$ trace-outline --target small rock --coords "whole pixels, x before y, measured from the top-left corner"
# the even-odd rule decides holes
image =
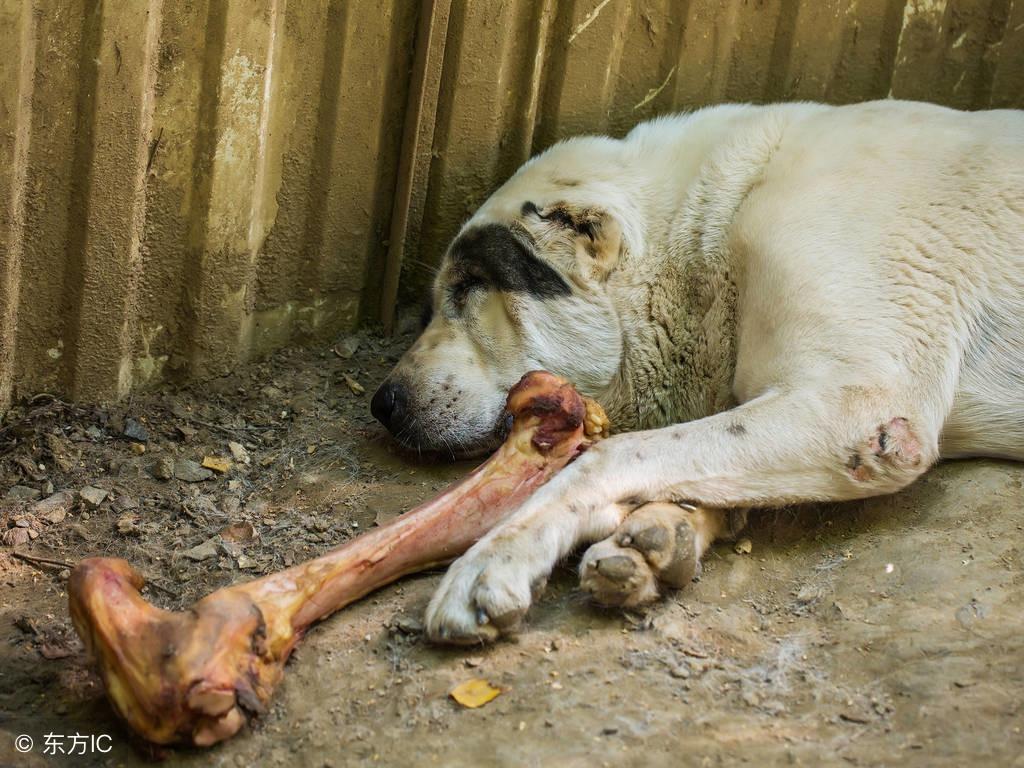
[[[738,554],[750,554],[752,551],[752,541],[748,538],[742,538],[734,544],[734,551]]]
[[[196,429],[186,424],[180,424],[176,425],[176,429],[185,442],[189,442],[198,434]]]
[[[16,527],[9,529],[3,533],[2,540],[5,545],[11,547],[16,547],[27,543],[31,540],[30,529]]]
[[[4,499],[10,501],[34,501],[40,497],[41,493],[38,489],[23,485],[15,485],[6,492]]]
[[[241,544],[233,541],[226,541],[221,538],[219,546],[220,551],[232,558],[237,559],[243,555],[243,548]]]
[[[113,509],[117,512],[122,513],[137,509],[141,506],[136,498],[121,494],[112,503]]]
[[[396,628],[406,634],[418,634],[422,632],[424,628],[422,622],[414,617],[408,616],[401,616],[396,619],[395,624]]]
[[[202,467],[209,469],[222,474],[230,470],[231,466],[231,461],[225,458],[207,455],[203,457]]]
[[[152,466],[150,470],[151,474],[156,478],[162,480],[170,480],[174,475],[175,464],[172,458],[165,456],[158,459]]]
[[[74,494],[66,490],[54,494],[43,500],[37,502],[30,507],[30,512],[40,519],[52,524],[57,524],[63,521],[74,503]]]
[[[87,508],[91,510],[99,507],[102,502],[108,497],[108,491],[92,486],[86,486],[79,490],[79,496]]]
[[[134,418],[128,417],[125,422],[122,435],[128,439],[140,443],[144,443],[148,442],[148,432],[144,426]]]
[[[613,735],[617,734],[619,730],[618,727],[610,726],[606,726],[601,729],[601,734],[606,736]]]
[[[690,677],[690,671],[688,666],[684,664],[679,664],[671,668],[669,672],[670,676],[677,679],[686,679]]]
[[[118,520],[116,525],[118,532],[125,535],[136,532],[139,530],[137,525],[138,519],[136,515],[129,513],[121,516]]]
[[[191,560],[199,562],[216,556],[218,552],[219,537],[213,537],[190,549],[183,551],[182,555]]]
[[[468,657],[464,659],[464,665],[469,668],[476,668],[482,665],[484,661],[483,657]]]
[[[207,480],[213,477],[214,473],[209,469],[205,468],[198,463],[190,459],[182,459],[175,460],[174,467],[173,476],[180,480],[187,482],[199,482]]]
[[[239,568],[244,570],[251,569],[256,567],[256,561],[246,555],[242,554],[237,557],[237,564]]]
[[[130,442],[130,449],[133,453],[137,455],[141,455],[145,454],[146,450],[146,446],[144,444],[137,442]]]
[[[238,463],[247,465],[251,463],[251,458],[245,447],[240,443],[233,441],[229,441],[228,446],[234,460]]]

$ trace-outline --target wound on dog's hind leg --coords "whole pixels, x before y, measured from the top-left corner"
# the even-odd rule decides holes
[[[868,439],[864,447],[853,451],[846,465],[850,476],[858,482],[868,482],[876,478],[876,470],[894,469],[899,470],[911,470],[920,466],[923,458],[920,441],[911,428],[909,421],[902,417],[896,417],[878,427]]]

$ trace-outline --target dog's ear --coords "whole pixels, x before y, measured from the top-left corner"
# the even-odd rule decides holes
[[[539,210],[535,204],[529,202],[523,205],[523,216],[535,216],[557,225],[572,236],[575,243],[578,265],[584,273],[600,280],[605,280],[619,262],[622,246],[622,228],[615,217],[601,209],[579,207],[566,203],[557,203]]]

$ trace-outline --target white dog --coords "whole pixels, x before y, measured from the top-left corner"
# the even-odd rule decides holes
[[[903,489],[940,458],[984,455],[1024,459],[1024,111],[965,113],[924,104],[888,101],[839,108],[807,103],[766,106],[721,106],[641,124],[622,140],[590,136],[561,143],[526,164],[469,219],[447,253],[434,286],[430,324],[374,397],[373,412],[406,445],[465,454],[486,451],[500,439],[505,392],[528,370],[541,368],[563,375],[604,406],[620,433],[587,452],[451,566],[427,610],[430,637],[451,642],[490,640],[516,627],[556,562],[581,544],[598,541],[582,558],[582,584],[604,603],[630,605],[654,598],[660,585],[685,585],[710,541],[735,531],[738,517],[718,510],[865,497]]]

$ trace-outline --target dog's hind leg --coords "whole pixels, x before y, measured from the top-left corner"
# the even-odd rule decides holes
[[[665,588],[683,588],[700,573],[700,560],[707,549],[715,540],[734,537],[746,523],[746,511],[725,511],[669,502],[652,502],[642,506],[631,513],[611,536],[591,546],[584,555],[580,567],[580,586],[598,602],[607,606],[630,607],[654,601]]]

